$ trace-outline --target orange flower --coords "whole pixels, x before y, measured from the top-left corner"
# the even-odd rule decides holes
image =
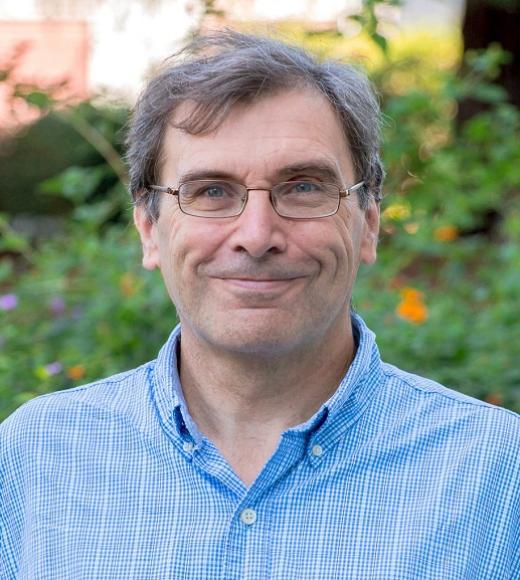
[[[423,293],[411,287],[406,287],[401,290],[402,299],[396,308],[397,315],[410,322],[416,324],[422,324],[428,319],[428,311],[423,299]]]
[[[457,239],[459,235],[459,231],[456,227],[451,225],[439,227],[434,230],[434,236],[436,240],[443,242],[449,242],[453,241]]]
[[[78,364],[71,367],[67,370],[67,376],[70,378],[74,380],[79,380],[83,378],[85,374],[86,370],[84,366],[80,364]]]
[[[127,272],[121,276],[120,281],[120,289],[122,294],[126,297],[130,297],[135,294],[136,289],[135,288],[135,281],[134,277],[131,273]]]
[[[503,403],[503,398],[501,394],[499,393],[489,393],[485,398],[486,401],[491,404],[497,406],[501,406]]]
[[[404,287],[399,291],[404,301],[412,302],[419,301],[423,300],[423,293],[420,291],[412,287]]]

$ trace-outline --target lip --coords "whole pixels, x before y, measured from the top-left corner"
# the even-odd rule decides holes
[[[238,288],[242,288],[246,290],[261,291],[270,291],[283,289],[300,278],[270,279],[240,278],[221,278],[225,283]]]

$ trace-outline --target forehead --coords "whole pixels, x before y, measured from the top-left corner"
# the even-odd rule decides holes
[[[208,169],[240,179],[251,177],[273,178],[287,167],[303,165],[308,161],[333,168],[340,177],[348,178],[352,177],[352,163],[347,141],[337,114],[325,97],[314,89],[301,88],[261,98],[253,103],[242,103],[235,105],[225,119],[216,129],[203,134],[193,135],[176,128],[175,124],[185,119],[193,109],[193,104],[184,103],[175,113],[164,137],[162,170],[163,178],[172,181],[198,169]]]

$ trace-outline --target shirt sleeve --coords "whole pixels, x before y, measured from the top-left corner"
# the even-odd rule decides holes
[[[24,459],[21,450],[24,438],[17,436],[19,417],[25,413],[21,409],[0,425],[0,579],[15,579],[19,565],[25,516],[24,511],[24,469]]]

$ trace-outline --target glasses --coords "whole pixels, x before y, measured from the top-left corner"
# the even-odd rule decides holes
[[[148,187],[149,190],[177,196],[180,209],[183,213],[193,216],[208,218],[225,218],[238,216],[242,213],[247,203],[249,191],[269,191],[271,204],[279,216],[292,219],[300,219],[321,218],[331,216],[337,213],[341,199],[360,189],[364,185],[363,181],[343,190],[337,184],[308,181],[295,181],[279,183],[271,188],[249,187],[231,181],[215,180],[197,180],[180,183],[177,189],[153,185]]]

